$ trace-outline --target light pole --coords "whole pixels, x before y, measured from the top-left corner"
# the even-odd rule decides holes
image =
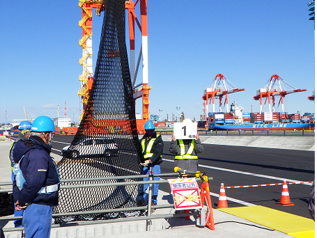
[[[163,120],[161,119],[162,115],[162,113],[163,109],[159,109],[159,121]]]
[[[181,107],[176,107],[177,112],[177,116],[176,121],[179,122],[179,117],[180,119],[179,112]]]
[[[313,0],[307,4],[310,7],[308,11],[310,12],[309,15],[311,17],[308,19],[314,21],[314,44],[315,42],[315,0]],[[315,91],[314,89],[313,95],[307,98],[310,100],[314,100],[315,102]],[[315,56],[314,58],[314,64],[315,62]],[[316,77],[315,75],[314,79]],[[316,74],[315,71],[314,73]],[[314,68],[315,70],[315,67]]]

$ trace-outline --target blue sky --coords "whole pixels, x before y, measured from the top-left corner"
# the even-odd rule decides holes
[[[237,1],[205,0],[198,1],[186,0],[166,0],[154,1],[148,0],[149,85],[153,87],[150,93],[150,114],[158,114],[161,108],[163,119],[177,113],[176,107],[180,107],[185,116],[197,120],[204,110],[202,97],[204,89],[210,87],[217,73],[222,73],[235,87],[245,88],[245,92],[240,92],[229,95],[229,104],[235,101],[244,108],[244,112],[256,112],[260,110],[259,101],[252,100],[256,90],[263,87],[273,74],[277,74],[287,82],[297,88],[307,89],[307,91],[286,96],[284,104],[286,112],[315,112],[315,103],[307,99],[315,88],[314,21],[309,21],[307,1],[290,0],[286,1],[278,0]],[[9,122],[17,118],[24,118],[24,109],[32,116],[46,115],[52,117],[57,117],[57,104],[60,108],[60,116],[64,116],[64,104],[67,103],[67,116],[78,122],[81,106],[77,93],[80,87],[78,78],[83,70],[78,62],[81,55],[81,47],[77,44],[82,34],[77,22],[81,19],[81,11],[78,7],[78,1],[12,1],[2,3],[2,12],[0,16],[0,28],[2,29],[0,67],[1,92],[0,97],[0,122]],[[103,17],[103,12],[101,17],[93,16],[93,54],[95,63],[98,52],[100,34]],[[141,100],[137,100],[136,113],[141,113]],[[136,84],[142,81],[140,72]],[[136,46],[142,44],[138,36]],[[268,111],[268,106],[264,105],[264,111]]]

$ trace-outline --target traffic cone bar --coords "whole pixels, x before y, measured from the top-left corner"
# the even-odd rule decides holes
[[[225,190],[224,185],[222,182],[221,184],[218,203],[218,208],[228,208],[228,204],[227,203]]]
[[[282,190],[280,202],[277,203],[277,205],[286,206],[294,206],[294,203],[291,203],[289,195],[288,187],[286,182],[284,179]]]

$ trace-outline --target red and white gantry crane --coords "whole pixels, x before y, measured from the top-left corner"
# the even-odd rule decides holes
[[[226,111],[229,112],[228,98],[228,94],[245,90],[244,88],[240,89],[241,88],[237,88],[232,84],[221,74],[217,74],[215,78],[213,83],[210,88],[205,89],[202,98],[204,101],[204,119],[208,118],[208,114],[209,110],[208,103],[209,105],[211,100],[212,102],[212,112],[215,112],[215,99],[219,99],[219,111],[222,111],[222,97],[225,96],[225,100],[224,104],[226,104]]]
[[[275,97],[278,96],[280,97],[279,105],[280,103],[282,106],[282,112],[284,112],[284,97],[289,94],[298,92],[307,91],[306,89],[299,89],[294,87],[288,83],[279,76],[277,74],[273,74],[275,75],[272,75],[266,87],[258,89],[255,96],[254,95],[254,100],[260,100],[260,112],[264,111],[263,110],[262,103],[262,99],[265,98],[268,102],[269,108],[269,112],[275,111]]]

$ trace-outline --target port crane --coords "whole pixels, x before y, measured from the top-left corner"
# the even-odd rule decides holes
[[[212,112],[215,112],[215,99],[219,99],[219,111],[222,111],[222,97],[225,96],[225,99],[224,104],[226,104],[226,111],[229,112],[228,98],[228,94],[246,90],[243,88],[237,88],[231,83],[221,74],[217,74],[215,77],[214,81],[210,88],[206,88],[202,97],[204,101],[203,106],[204,104],[204,119],[208,118],[208,114],[209,110],[208,103],[209,105],[211,100],[212,102]]]
[[[254,96],[254,100],[260,100],[260,112],[262,113],[263,108],[262,107],[262,99],[266,97],[265,104],[267,100],[268,102],[269,108],[269,112],[275,111],[275,97],[278,96],[280,97],[279,105],[280,103],[282,106],[282,112],[284,112],[284,97],[289,94],[299,92],[308,91],[305,89],[299,89],[294,87],[281,78],[279,75],[275,74],[271,76],[271,77],[267,84],[267,86],[263,88],[261,88],[256,91],[256,95]],[[271,100],[272,102],[272,109],[271,106]]]
[[[142,116],[144,121],[149,120],[149,91],[152,87],[148,85],[148,48],[147,25],[147,0],[138,0],[135,2],[131,0],[125,0],[125,7],[127,10],[129,25],[130,53],[130,72],[133,90],[134,101],[139,98],[142,98]],[[93,83],[92,49],[92,14],[94,8],[96,11],[96,15],[100,17],[100,13],[104,10],[105,2],[104,0],[79,0],[79,8],[81,8],[82,13],[82,17],[78,24],[82,29],[82,37],[79,41],[79,44],[82,48],[82,56],[79,61],[79,64],[83,66],[82,74],[79,76],[80,88],[77,95],[82,98],[83,108],[85,110]],[[135,58],[135,25],[137,25],[141,33],[141,45],[138,57],[137,64]],[[136,80],[141,60],[142,58],[142,82],[136,85]],[[135,10],[137,4],[139,4],[140,10],[140,21],[137,16]],[[143,120],[140,124],[144,124]],[[81,115],[82,118],[83,113]]]
[[[313,90],[313,94],[307,98],[310,100],[313,101],[315,100],[315,90]]]

